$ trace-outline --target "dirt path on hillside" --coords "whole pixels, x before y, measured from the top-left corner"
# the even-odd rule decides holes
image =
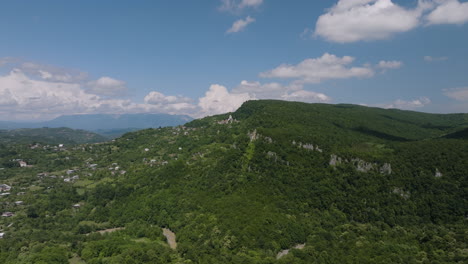
[[[176,237],[175,233],[170,230],[166,228],[162,228],[163,232],[163,234],[166,238],[169,245],[171,249],[175,249],[177,248]]]
[[[118,227],[116,228],[107,229],[98,231],[96,232],[102,234],[108,233],[111,233],[116,231],[125,229],[125,227]]]
[[[290,250],[291,249],[286,249],[281,251],[277,254],[276,259],[278,259],[288,254]],[[303,249],[305,246],[305,244],[299,244],[293,247],[296,249]]]

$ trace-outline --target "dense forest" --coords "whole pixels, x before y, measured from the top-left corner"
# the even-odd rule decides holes
[[[432,114],[350,105],[311,104],[266,100],[245,102],[236,112],[191,121],[183,126],[148,129],[127,133],[111,142],[64,146],[7,141],[0,144],[0,183],[2,214],[0,221],[0,263],[320,263],[467,263],[468,257],[467,240],[468,142],[466,137],[468,126],[468,114]]]
[[[9,145],[20,144],[30,144],[34,143],[49,144],[76,144],[95,143],[107,141],[107,137],[88,131],[77,129],[72,129],[64,127],[58,128],[52,128],[45,127],[41,128],[31,128],[7,130],[0,130],[0,143]]]

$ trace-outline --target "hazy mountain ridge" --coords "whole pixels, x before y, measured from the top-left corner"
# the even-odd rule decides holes
[[[31,144],[35,143],[48,144],[75,144],[94,143],[107,141],[108,138],[89,131],[62,127],[60,128],[28,128],[8,130],[0,130],[0,143],[7,144]]]
[[[181,115],[155,114],[125,114],[121,115],[99,114],[92,114],[88,115],[71,115],[61,116],[49,121],[39,122],[20,122],[0,121],[0,129],[36,128],[49,127],[53,128],[64,127],[68,127],[74,129],[81,129],[91,131],[99,131],[104,134],[107,132],[114,130],[139,129],[160,127],[181,125],[194,119],[187,116]]]

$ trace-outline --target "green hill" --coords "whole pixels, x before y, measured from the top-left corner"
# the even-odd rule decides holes
[[[11,206],[17,196],[6,196],[4,209],[16,213],[14,217],[1,219],[5,239],[0,239],[0,262],[8,263],[57,263],[74,255],[73,261],[83,260],[87,263],[465,263],[468,259],[466,248],[468,141],[444,137],[468,126],[468,114],[443,115],[345,105],[310,104],[278,101],[249,101],[234,113],[203,118],[178,127],[142,130],[125,134],[113,142],[81,146],[66,152],[17,148],[2,155],[5,162],[21,155],[22,160],[34,160],[36,165],[31,168],[7,168],[0,171],[0,179],[14,187],[11,193],[24,192],[24,206]],[[177,248],[173,249],[166,243],[162,227],[175,232]],[[97,230],[117,231],[100,235]],[[76,174],[78,179],[63,180]]]
[[[92,143],[103,142],[109,139],[95,133],[83,130],[77,130],[63,127],[61,128],[49,128],[46,127],[42,128],[28,128],[9,130],[0,130],[0,143],[7,144],[35,143],[48,144],[77,144]]]

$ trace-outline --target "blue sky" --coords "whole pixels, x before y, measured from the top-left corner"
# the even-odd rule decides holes
[[[32,120],[49,119],[63,114],[160,112],[174,114],[187,114],[198,117],[232,111],[245,101],[252,99],[277,99],[310,102],[363,104],[371,106],[406,109],[428,112],[468,112],[468,2],[456,0],[395,1],[387,0],[347,0],[321,1],[299,0],[230,0],[88,1],[16,0],[2,3],[0,19],[0,120]]]

